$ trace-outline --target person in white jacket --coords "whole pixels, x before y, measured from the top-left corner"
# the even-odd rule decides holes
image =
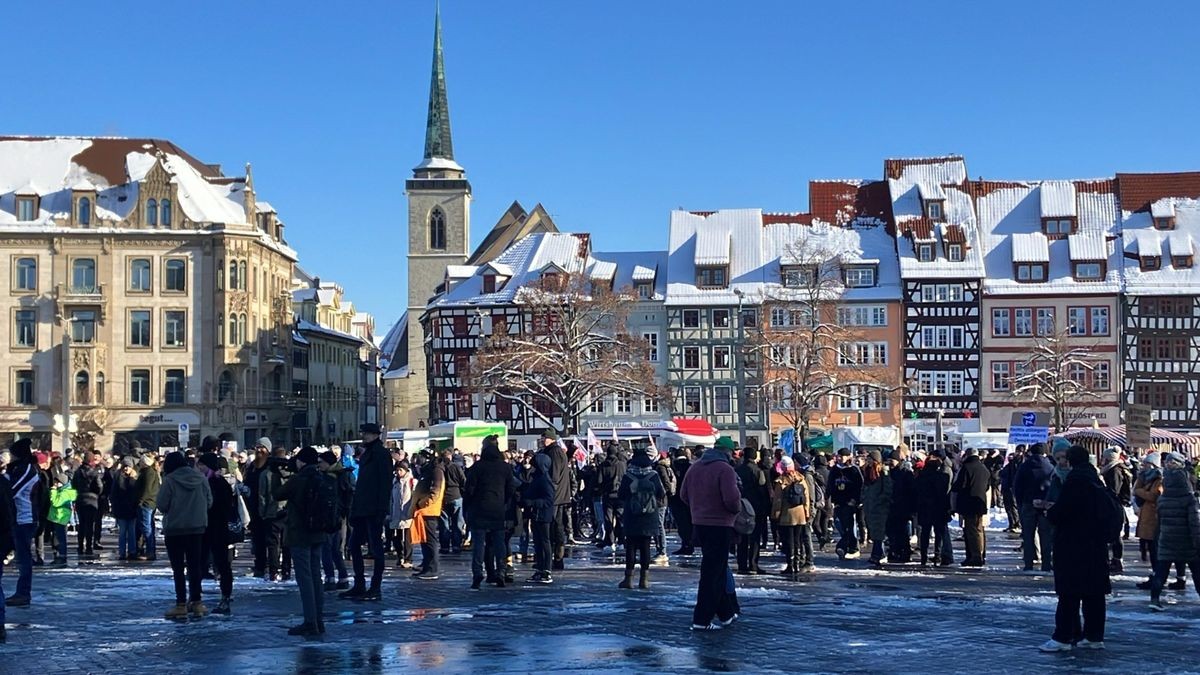
[[[389,508],[388,525],[389,547],[397,552],[397,567],[404,569],[412,569],[412,549],[410,529],[412,525],[412,493],[416,482],[411,473],[409,463],[401,459],[396,465]]]

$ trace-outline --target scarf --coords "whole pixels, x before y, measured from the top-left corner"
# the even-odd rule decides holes
[[[1060,467],[1056,465],[1054,471],[1055,475],[1059,478],[1060,481],[1065,482],[1071,470],[1068,466],[1067,468]]]

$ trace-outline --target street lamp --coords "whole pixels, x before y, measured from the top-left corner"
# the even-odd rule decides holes
[[[739,447],[745,448],[747,441],[746,435],[745,384],[744,361],[743,353],[744,349],[744,325],[743,308],[744,292],[739,289],[733,289],[737,299],[737,308],[738,330],[736,357],[737,397],[738,413]]]

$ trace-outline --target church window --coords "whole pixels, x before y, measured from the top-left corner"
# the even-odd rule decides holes
[[[429,244],[431,249],[436,250],[444,250],[447,248],[445,215],[440,209],[435,208],[430,215],[429,224]]]

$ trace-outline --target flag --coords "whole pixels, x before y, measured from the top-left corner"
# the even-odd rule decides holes
[[[619,442],[619,440],[616,427],[614,427],[616,426],[612,427],[612,441],[615,442]]]
[[[654,440],[653,435],[648,435],[650,447],[654,452],[657,455],[661,454],[656,445]]]
[[[588,444],[589,451],[593,452],[597,452],[601,450],[600,443],[590,427],[587,432]]]

